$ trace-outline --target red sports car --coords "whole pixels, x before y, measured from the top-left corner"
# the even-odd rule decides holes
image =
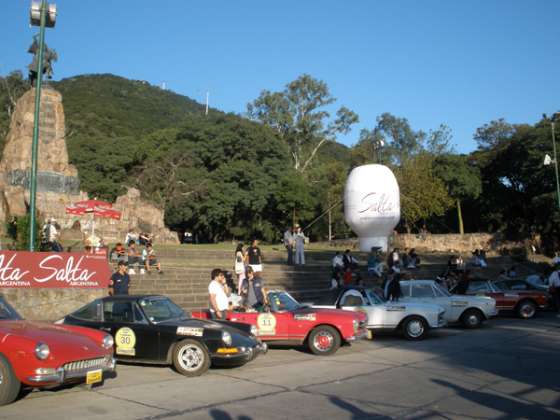
[[[318,355],[329,355],[335,353],[343,342],[349,343],[357,339],[368,337],[366,327],[367,315],[362,312],[352,312],[335,309],[319,309],[301,305],[289,293],[282,291],[270,291],[268,294],[269,310],[263,312],[251,311],[244,312],[238,311],[229,311],[227,319],[233,321],[246,323],[255,326],[258,337],[263,341],[280,345],[299,345],[306,344],[312,353]],[[210,316],[209,311],[191,313],[194,318],[206,318]]]
[[[539,290],[522,280],[498,280],[493,282],[483,279],[476,279],[470,281],[467,294],[471,295],[482,294],[496,299],[496,308],[500,311],[513,311],[521,318],[528,319],[533,317],[536,313],[538,309],[544,309],[548,307],[549,297],[548,293]]]
[[[115,361],[113,357],[113,338],[105,333],[87,328],[26,321],[0,295],[0,406],[14,401],[18,396],[21,386],[36,387],[52,387],[65,383],[84,382],[88,385],[103,381],[103,372],[114,371]]]

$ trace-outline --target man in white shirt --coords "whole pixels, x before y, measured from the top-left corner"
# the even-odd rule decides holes
[[[227,310],[229,305],[228,296],[228,288],[227,288],[225,276],[221,269],[215,268],[211,273],[212,280],[209,285],[208,290],[209,292],[210,308],[211,315],[213,319],[219,319],[226,320]]]
[[[335,272],[343,272],[344,270],[344,262],[342,254],[338,251],[336,251],[336,253],[332,260],[332,267]]]

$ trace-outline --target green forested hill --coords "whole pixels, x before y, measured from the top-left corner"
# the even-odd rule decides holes
[[[67,130],[70,134],[77,131],[81,135],[117,137],[142,135],[155,130],[179,125],[189,113],[204,113],[204,106],[187,97],[151,85],[144,81],[131,80],[109,74],[98,75],[82,75],[54,82],[53,86],[62,93],[67,121]]]

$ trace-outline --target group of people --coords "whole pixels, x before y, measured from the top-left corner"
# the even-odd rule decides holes
[[[63,248],[60,242],[60,233],[61,227],[54,218],[48,218],[42,228],[41,233],[41,239],[40,250],[45,251],[62,252]]]
[[[332,267],[331,288],[336,288],[345,285],[349,285],[353,283],[357,283],[361,278],[358,268],[359,268],[358,260],[352,255],[350,250],[348,248],[342,255],[340,251],[336,251],[335,255],[332,260]]]
[[[257,310],[262,310],[268,303],[267,291],[264,285],[264,281],[261,276],[261,272],[255,272],[249,264],[245,271],[245,275],[236,293],[232,287],[228,286],[226,278],[227,273],[218,268],[211,271],[211,281],[208,287],[210,314],[213,319],[227,319],[227,310],[240,309],[248,311]]]
[[[110,260],[113,262],[118,264],[123,263],[128,269],[128,274],[135,275],[137,269],[140,274],[150,274],[155,269],[159,274],[163,274],[161,268],[161,264],[158,259],[151,242],[143,242],[144,247],[140,253],[135,240],[129,239],[127,243],[127,248],[125,248],[121,242],[117,243],[110,253]]]
[[[295,224],[295,227],[290,227],[284,232],[283,241],[285,247],[287,251],[287,265],[305,265],[305,244],[308,240],[299,224]]]

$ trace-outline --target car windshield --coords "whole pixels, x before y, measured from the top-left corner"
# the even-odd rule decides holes
[[[0,297],[0,320],[19,320],[23,319],[17,312],[14,308],[5,301],[3,297]]]
[[[385,300],[383,299],[376,293],[371,289],[366,289],[366,293],[368,297],[372,304],[382,304]]]
[[[165,298],[145,298],[138,301],[146,316],[152,323],[156,323],[176,319],[183,318],[188,316],[183,310],[169,299]]]
[[[441,296],[450,297],[451,295],[448,290],[447,290],[439,284],[436,281],[434,284],[434,287],[437,293],[441,295]]]
[[[270,305],[272,311],[276,312],[281,311],[293,311],[303,306],[294,299],[291,295],[286,292],[270,292],[268,295]]]

